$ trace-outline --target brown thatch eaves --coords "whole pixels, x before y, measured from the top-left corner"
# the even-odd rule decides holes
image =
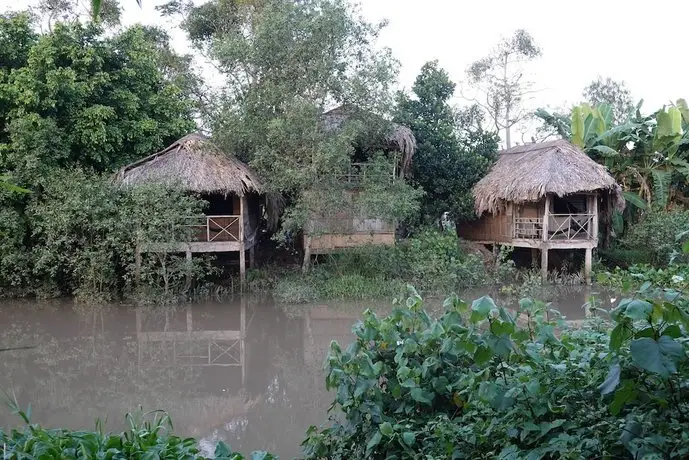
[[[249,192],[261,193],[263,186],[257,175],[245,164],[234,157],[224,153],[205,136],[198,133],[192,133],[182,138],[163,150],[122,168],[115,179],[125,185],[149,184],[153,183],[181,187],[186,190],[201,193],[215,193],[243,195]]]
[[[582,150],[565,140],[557,140],[548,142],[523,145],[502,151],[497,161],[488,174],[476,184],[473,190],[476,211],[479,216],[485,212],[496,213],[505,207],[506,203],[536,202],[546,195],[551,193],[561,197],[569,194],[596,191],[604,191],[611,194],[616,208],[624,208],[624,200],[621,194],[621,189],[604,166],[597,163],[586,155]]]
[[[415,137],[411,129],[406,126],[394,122],[390,122],[390,127],[385,136],[384,142],[392,149],[402,154],[401,165],[401,172],[404,173],[408,171],[411,165],[412,158],[416,151],[417,145]],[[345,121],[362,113],[360,109],[346,105],[342,105],[323,113],[321,117],[326,130],[339,129]],[[365,115],[371,116],[371,113]]]

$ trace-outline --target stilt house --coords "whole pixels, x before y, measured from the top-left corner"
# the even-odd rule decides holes
[[[174,243],[156,243],[142,242],[137,249],[137,261],[141,260],[140,253],[158,251],[186,253],[189,259],[195,253],[238,252],[241,277],[244,281],[246,264],[246,251],[249,251],[250,262],[253,263],[254,247],[257,241],[262,185],[258,177],[248,166],[232,156],[221,151],[206,137],[195,132],[182,138],[163,150],[122,168],[117,175],[117,180],[125,185],[160,184],[180,187],[201,197],[209,203],[204,218],[187,220],[182,223],[191,229],[189,241],[182,241]]]
[[[352,198],[359,192],[361,181],[367,171],[369,153],[382,150],[393,159],[393,166],[390,171],[391,181],[403,179],[409,169],[416,146],[415,137],[408,127],[395,123],[386,122],[380,117],[349,106],[341,106],[324,113],[322,119],[324,130],[340,130],[349,120],[356,120],[365,124],[371,131],[365,140],[361,138],[355,147],[355,151],[347,172],[340,179],[346,183],[347,192]],[[304,233],[303,241],[306,261],[313,254],[322,254],[348,248],[369,245],[395,245],[396,222],[370,216],[366,217],[355,215],[351,209],[343,209],[338,215],[326,217],[315,214]]]
[[[625,204],[619,186],[605,168],[591,159],[581,150],[564,139],[519,146],[500,152],[498,160],[486,176],[476,184],[473,190],[478,220],[464,225],[460,228],[459,237],[490,245],[500,244],[528,248],[540,253],[542,277],[547,277],[549,250],[585,250],[584,270],[586,279],[590,283],[592,251],[598,244],[599,228],[609,225],[614,209],[623,210]]]

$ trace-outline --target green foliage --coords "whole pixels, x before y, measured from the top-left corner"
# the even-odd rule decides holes
[[[383,25],[368,23],[350,2],[341,0],[312,0],[296,2],[287,0],[249,1],[211,0],[201,4],[188,6],[170,3],[164,7],[168,14],[183,14],[183,25],[194,45],[216,62],[225,79],[225,90],[209,109],[209,123],[219,144],[253,166],[265,181],[268,193],[285,197],[285,213],[282,223],[283,231],[303,230],[315,212],[327,218],[347,207],[363,217],[372,216],[393,219],[416,212],[418,194],[402,180],[390,180],[394,155],[381,153],[387,150],[384,140],[393,127],[383,116],[390,112],[391,102],[390,91],[398,66],[387,49],[376,49],[374,44]],[[374,160],[365,181],[359,185],[362,192],[354,195],[345,194],[346,184],[337,178],[345,177],[352,162],[364,162]],[[343,105],[349,110],[345,120],[323,120],[323,112],[335,105]],[[375,160],[386,157],[388,168],[383,175],[375,173],[381,163]]]
[[[169,80],[157,63],[167,46],[163,35],[158,35],[159,41],[155,41],[147,28],[134,27],[109,37],[95,25],[57,24],[51,32],[40,36],[18,31],[30,27],[23,15],[12,17],[2,16],[0,36],[8,34],[25,42],[13,45],[14,53],[24,52],[14,58],[15,67],[0,74],[0,118],[5,125],[0,135],[0,171],[11,171],[20,185],[30,186],[50,174],[51,168],[78,166],[92,168],[97,171],[108,171],[153,152],[192,129],[191,101],[177,82]]]
[[[134,460],[159,459],[164,460],[203,460],[196,440],[192,438],[181,438],[172,432],[173,426],[169,417],[164,411],[152,411],[126,415],[128,429],[120,433],[107,433],[103,431],[103,426],[99,421],[95,431],[71,431],[63,429],[46,429],[30,421],[30,409],[25,412],[16,408],[15,412],[25,421],[24,429],[4,433],[0,428],[0,448],[2,448],[3,459],[16,460],[29,458],[44,459],[58,458],[68,460],[90,458],[94,459],[119,460],[129,459]],[[220,460],[242,460],[246,458],[221,441],[216,446],[213,458]],[[265,452],[258,451],[251,454],[251,460],[273,460],[277,458]]]
[[[482,260],[476,256],[462,253],[458,248],[457,239],[453,232],[442,232],[427,230],[413,237],[400,241],[395,247],[375,246],[349,249],[343,252],[329,255],[307,275],[293,274],[284,276],[275,284],[274,295],[279,301],[286,303],[304,303],[327,299],[372,299],[398,296],[407,283],[414,283],[427,294],[478,285],[488,280]]]
[[[329,426],[321,430],[312,427],[304,444],[306,458],[651,458],[682,458],[688,455],[686,427],[689,400],[683,386],[689,372],[686,334],[689,318],[687,299],[676,292],[656,292],[646,288],[633,299],[624,299],[611,313],[612,323],[596,320],[579,329],[569,329],[546,304],[523,298],[515,316],[486,296],[467,304],[453,295],[445,301],[445,314],[434,320],[424,311],[422,299],[413,291],[406,301],[398,302],[390,315],[381,319],[369,310],[355,328],[356,340],[345,349],[332,342],[327,364],[326,386],[335,392],[334,414]]]
[[[681,243],[676,236],[689,230],[689,211],[679,210],[672,211],[657,211],[645,213],[640,221],[630,226],[620,243],[623,248],[642,250],[647,254],[646,262],[658,266],[665,266],[672,261],[679,263],[688,261],[686,256],[682,255]]]
[[[482,129],[483,116],[479,108],[475,106],[459,111],[453,109],[449,102],[455,92],[455,84],[451,82],[447,73],[438,67],[437,60],[424,64],[412,88],[413,96],[402,93],[398,94],[398,104],[396,112],[396,120],[412,129],[417,141],[417,150],[412,163],[412,181],[426,192],[422,201],[420,222],[435,225],[446,211],[450,213],[450,218],[457,222],[472,220],[475,216],[473,199],[471,189],[485,174],[495,159],[498,137]]]
[[[0,260],[2,286],[6,293],[29,293],[45,297],[72,294],[93,300],[110,300],[133,292],[135,250],[139,241],[162,242],[179,241],[187,237],[184,226],[173,226],[179,217],[200,215],[202,202],[177,190],[158,187],[123,189],[112,183],[111,179],[78,170],[55,170],[52,176],[44,181],[41,197],[32,196],[22,214],[10,208],[1,211],[8,217],[2,220],[0,243],[3,250]],[[210,271],[205,261],[200,258],[190,267],[184,258],[175,255],[154,253],[143,258],[141,274],[141,285],[149,295],[168,300],[187,291],[187,275],[201,279]]]

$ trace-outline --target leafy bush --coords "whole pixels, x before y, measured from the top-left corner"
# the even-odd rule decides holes
[[[598,273],[597,280],[600,285],[609,286],[620,290],[624,292],[638,288],[647,283],[656,286],[680,286],[684,284],[685,280],[689,280],[689,266],[682,264],[671,264],[664,268],[656,268],[646,264],[640,265],[632,265],[628,270],[617,268],[612,271],[607,271]]]
[[[424,311],[422,300],[414,291],[404,304],[399,303],[389,316],[381,319],[369,310],[355,329],[356,341],[344,349],[333,341],[327,363],[327,388],[335,390],[335,402],[330,426],[320,431],[312,427],[304,444],[306,459],[385,458],[506,458],[688,458],[689,436],[685,428],[689,422],[689,363],[687,359],[689,316],[687,298],[672,291],[653,292],[647,288],[632,299],[623,299],[611,314],[611,324],[597,318],[579,329],[569,329],[547,305],[523,298],[515,315],[496,305],[490,297],[483,297],[469,304],[453,296],[445,301],[445,313],[435,321]]]
[[[0,238],[3,251],[0,260],[3,270],[2,285],[18,287],[42,297],[73,294],[91,300],[109,300],[134,291],[135,254],[137,245],[140,241],[161,242],[179,241],[185,237],[182,226],[175,229],[173,224],[179,216],[192,216],[200,214],[202,202],[177,190],[152,186],[127,189],[116,186],[109,178],[78,170],[55,170],[50,178],[44,180],[41,193],[30,197],[24,216],[15,213],[2,227],[7,228],[5,236]],[[185,290],[188,276],[202,277],[211,271],[206,259],[198,258],[190,265],[185,258],[170,254],[152,254],[143,257],[140,286],[149,296],[170,298]],[[5,273],[5,268],[15,268],[14,272]]]
[[[689,230],[689,211],[677,211],[657,211],[646,214],[638,223],[630,227],[622,242],[622,247],[632,250],[646,252],[648,257],[644,262],[659,266],[667,265],[673,256],[680,254],[681,245],[676,237],[683,232]],[[687,261],[686,256],[681,259]]]
[[[16,410],[26,424],[23,430],[14,430],[6,434],[0,428],[0,446],[3,450],[3,459],[14,460],[30,458],[41,459],[110,459],[114,460],[123,459],[139,460],[150,459],[173,460],[203,460],[196,440],[192,438],[182,439],[172,433],[172,423],[168,415],[161,411],[154,411],[134,416],[128,413],[126,417],[130,427],[127,431],[118,434],[104,433],[100,422],[95,432],[79,431],[72,431],[61,429],[46,429],[31,423],[27,412]],[[222,441],[215,447],[214,458],[218,460],[244,460],[244,456],[234,451]],[[277,458],[265,452],[253,452],[251,460],[272,460]]]
[[[400,241],[396,246],[370,246],[355,248],[329,255],[307,275],[288,275],[276,283],[274,295],[284,303],[301,303],[319,299],[366,299],[397,296],[406,283],[415,284],[422,292],[433,293],[479,285],[487,280],[485,269],[481,258],[471,254],[464,254],[459,250],[457,238],[453,232],[442,232],[427,230],[414,237]]]

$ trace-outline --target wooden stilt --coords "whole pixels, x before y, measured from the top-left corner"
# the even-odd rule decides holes
[[[592,279],[591,280],[592,264],[592,248],[585,248],[585,255],[584,274],[587,285],[591,285]]]
[[[244,249],[242,244],[242,247],[239,252],[240,266],[240,280],[242,287],[242,291],[246,280],[246,252]]]
[[[186,271],[187,271],[186,276],[186,283],[185,290],[189,290],[191,288],[192,282],[192,252],[190,248],[186,250],[186,260],[187,264]]]
[[[547,282],[548,268],[548,249],[546,248],[542,248],[541,251],[541,274],[542,282]]]

